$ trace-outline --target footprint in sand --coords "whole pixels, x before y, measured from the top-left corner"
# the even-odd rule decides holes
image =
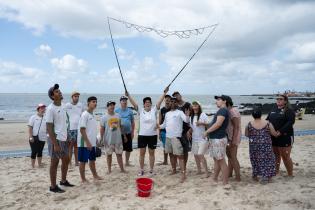
[[[58,196],[54,198],[54,201],[63,201],[67,199],[69,199],[65,196]]]
[[[201,194],[203,192],[201,190],[197,189],[193,192],[196,194]]]

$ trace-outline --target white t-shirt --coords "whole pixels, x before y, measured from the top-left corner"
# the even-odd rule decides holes
[[[200,125],[198,126],[196,125],[198,116],[194,116],[193,119],[193,123],[191,123],[191,118],[190,121],[190,126],[192,129],[192,140],[195,141],[205,141],[207,140],[203,137],[203,133],[204,133],[206,129],[204,125]],[[205,113],[201,113],[201,114],[198,121],[202,123],[210,124],[210,121],[208,117]]]
[[[96,145],[97,135],[97,122],[93,114],[89,113],[88,111],[84,111],[81,116],[79,121],[78,134],[77,143],[78,147],[86,147],[86,144],[83,138],[81,138],[82,136],[80,130],[80,128],[86,128],[86,132],[88,139],[93,147],[97,146]]]
[[[166,113],[164,122],[163,123],[163,124],[159,126],[166,129],[166,137],[170,138],[179,137],[179,139],[182,135],[183,127],[183,122],[189,123],[189,116],[186,116],[183,111],[177,109],[175,110],[170,110],[170,111]]]
[[[66,105],[66,109],[69,116],[70,124],[70,130],[77,130],[78,128],[79,122],[81,115],[84,110],[84,108],[81,102],[79,102],[75,105],[74,105],[71,103],[67,103]]]
[[[30,117],[28,124],[28,126],[32,127],[32,134],[33,136],[37,136],[38,135],[40,141],[46,141],[47,139],[46,122],[45,117],[41,117],[37,115],[39,114],[35,114]]]
[[[139,110],[138,112],[140,120],[139,121],[139,135],[146,136],[152,136],[157,135],[157,107],[155,106],[154,105],[148,113],[144,108],[139,108]]]
[[[69,118],[64,104],[61,104],[61,106],[57,106],[52,103],[47,107],[46,114],[46,123],[53,123],[54,129],[54,131],[56,135],[56,139],[62,141],[66,141],[67,139],[67,132],[69,124]]]

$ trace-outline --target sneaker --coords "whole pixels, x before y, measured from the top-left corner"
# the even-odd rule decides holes
[[[144,175],[144,171],[142,169],[140,172],[139,170],[138,176],[143,176]]]
[[[67,180],[64,182],[60,181],[60,185],[68,187],[74,187],[75,185],[70,184]]]
[[[49,190],[50,192],[59,193],[63,193],[66,192],[62,189],[58,187],[60,186],[56,185],[54,188],[50,187]]]
[[[156,175],[157,174],[153,172],[155,171],[151,170],[150,169],[149,176],[153,177],[152,176]]]

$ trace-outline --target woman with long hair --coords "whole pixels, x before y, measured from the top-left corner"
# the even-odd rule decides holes
[[[204,156],[207,153],[209,145],[208,139],[203,136],[203,132],[204,133],[206,129],[206,125],[210,123],[207,115],[203,112],[202,113],[202,108],[199,102],[197,101],[193,101],[192,104],[192,114],[190,118],[190,129],[187,136],[192,139],[192,152],[194,155],[198,171],[197,174],[202,174],[201,167],[201,163],[205,170],[206,176],[207,179],[210,176],[207,165],[207,162]]]
[[[295,122],[295,114],[291,107],[287,96],[283,94],[279,94],[276,100],[276,107],[268,114],[267,119],[274,127],[277,132],[276,136],[272,137],[272,143],[273,149],[276,159],[276,173],[278,174],[279,172],[281,160],[282,159],[287,171],[289,177],[293,177],[293,163],[291,157],[290,157],[292,146],[294,139],[294,132],[293,125]]]

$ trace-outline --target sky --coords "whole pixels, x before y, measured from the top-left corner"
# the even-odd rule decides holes
[[[67,0],[31,0],[27,1],[11,0],[0,0],[0,93],[44,93],[55,83],[59,83],[62,91],[68,94],[74,90],[84,93],[123,93],[124,91],[111,42],[107,21],[108,16],[137,24],[165,30],[183,30],[202,27],[218,23],[219,25],[209,39],[170,88],[171,92],[177,90],[185,94],[257,94],[282,92],[286,90],[315,91],[315,1],[280,0],[276,1],[268,0],[202,0],[192,1],[184,0],[153,1],[107,0],[103,1]],[[210,31],[206,29],[203,34],[185,39],[180,39],[173,36],[163,38],[152,32],[142,33],[126,27],[119,22],[111,21],[111,26],[123,75],[129,92],[140,94],[160,94],[202,42]]]

